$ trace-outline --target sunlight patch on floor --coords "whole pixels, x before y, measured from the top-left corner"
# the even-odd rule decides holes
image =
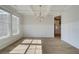
[[[11,51],[8,53],[13,53],[11,54],[17,53],[17,54],[21,53],[21,54],[25,52],[25,51],[28,47],[28,45],[19,45],[16,47]]]
[[[42,54],[42,49],[41,40],[33,40],[32,43],[29,48],[27,52],[25,53],[28,54]]]
[[[24,54],[22,53],[31,54],[42,54],[42,49],[41,40],[36,40],[26,39],[24,40],[18,45],[13,49],[10,51],[8,52],[11,54]],[[25,53],[25,51],[26,51],[26,52]]]
[[[41,40],[34,40],[33,39],[32,44],[41,44]]]
[[[21,42],[23,43],[31,43],[32,39],[26,39]]]

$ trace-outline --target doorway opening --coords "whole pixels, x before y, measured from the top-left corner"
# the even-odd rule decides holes
[[[60,37],[61,39],[61,16],[55,16],[54,19],[54,37]]]

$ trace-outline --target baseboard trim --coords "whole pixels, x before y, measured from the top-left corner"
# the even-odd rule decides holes
[[[23,37],[24,39],[28,38],[26,39],[53,39],[55,37]]]

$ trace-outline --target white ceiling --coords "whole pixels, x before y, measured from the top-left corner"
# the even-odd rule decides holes
[[[62,11],[63,12],[66,8],[71,7],[67,5],[41,5],[41,8],[40,5],[11,5],[11,7],[15,8],[18,12],[19,13],[23,15],[32,15],[39,16],[39,15],[41,11],[41,16],[52,15],[60,15]]]

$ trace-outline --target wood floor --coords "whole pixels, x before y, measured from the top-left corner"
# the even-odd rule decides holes
[[[61,38],[55,38],[53,39],[24,39],[20,40],[15,43],[0,51],[1,54],[78,54],[79,52],[79,50],[76,48],[61,40],[59,39]]]

